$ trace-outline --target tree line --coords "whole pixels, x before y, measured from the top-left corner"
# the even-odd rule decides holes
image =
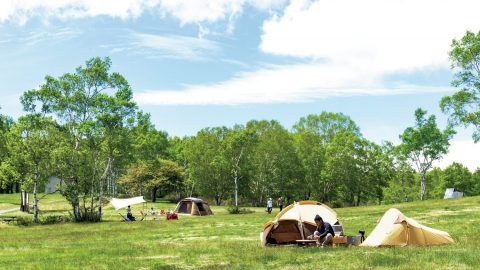
[[[420,108],[414,112],[414,124],[399,135],[401,143],[397,145],[387,142],[379,145],[366,139],[355,122],[348,116],[341,113],[323,112],[300,118],[290,130],[274,120],[252,120],[244,125],[204,128],[194,136],[182,137],[169,137],[167,133],[156,129],[147,113],[142,112],[133,100],[132,88],[121,74],[110,71],[112,61],[108,58],[92,58],[73,72],[58,77],[46,76],[43,84],[22,94],[21,101],[26,114],[14,121],[11,117],[0,115],[0,192],[31,191],[34,196],[33,204],[34,220],[38,218],[38,193],[50,176],[56,176],[62,180],[59,191],[71,205],[74,218],[78,221],[101,221],[103,208],[108,198],[126,195],[143,195],[155,201],[157,197],[169,197],[175,199],[185,196],[200,196],[219,204],[262,206],[269,197],[284,197],[287,201],[313,199],[337,206],[406,201],[417,199],[440,198],[446,187],[452,187],[471,195],[480,195],[479,170],[472,172],[456,162],[444,170],[431,167],[448,152],[449,142],[455,132],[453,128],[461,125],[474,127],[473,140],[478,141],[480,137],[480,34],[468,32],[462,39],[453,41],[450,56],[456,74],[453,85],[461,88],[457,93],[443,98],[440,103],[441,110],[450,115],[448,126],[442,131],[437,125],[435,116]]]

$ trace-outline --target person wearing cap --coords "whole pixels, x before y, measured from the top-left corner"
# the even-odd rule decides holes
[[[333,241],[333,238],[335,235],[333,228],[328,222],[324,222],[322,218],[317,214],[314,219],[315,222],[317,226],[316,230],[313,235],[312,238],[317,241],[317,245],[320,246],[332,245]]]

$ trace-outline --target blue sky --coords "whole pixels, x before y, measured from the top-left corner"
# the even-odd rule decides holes
[[[0,1],[0,113],[17,117],[23,113],[18,97],[25,91],[40,86],[46,74],[56,76],[69,72],[93,56],[111,56],[114,70],[124,75],[133,87],[135,99],[142,110],[151,113],[155,126],[174,136],[194,135],[202,127],[243,124],[252,119],[277,119],[288,129],[302,116],[328,111],[345,113],[357,122],[366,138],[377,142],[388,140],[398,142],[398,135],[408,126],[413,124],[413,112],[419,106],[437,115],[440,126],[445,127],[446,119],[437,106],[441,97],[453,93],[450,83],[453,74],[449,67],[448,52],[452,38],[460,38],[467,30],[480,31],[479,3],[472,0],[419,1],[347,0],[151,0],[145,1],[123,0],[80,0],[30,1]],[[471,130],[459,129],[450,152],[441,165],[445,166],[457,159],[472,169],[480,165],[475,156],[480,150],[471,140]]]

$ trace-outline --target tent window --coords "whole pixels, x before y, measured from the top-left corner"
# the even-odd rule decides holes
[[[191,211],[191,202],[182,202],[181,204],[178,212],[181,213],[190,213]]]

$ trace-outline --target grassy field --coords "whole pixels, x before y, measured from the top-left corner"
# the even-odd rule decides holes
[[[49,225],[23,226],[0,224],[0,268],[11,269],[211,269],[415,269],[480,269],[480,197],[458,199],[429,201],[390,205],[335,209],[349,235],[356,234],[359,229],[365,229],[369,234],[385,211],[391,207],[396,207],[405,214],[428,226],[449,232],[457,243],[452,245],[429,247],[382,248],[340,247],[325,248],[284,246],[280,247],[263,247],[258,237],[263,224],[274,217],[265,213],[263,208],[252,208],[256,213],[230,216],[224,207],[211,207],[216,215],[207,217],[197,217],[181,216],[179,221],[165,221],[121,222],[121,217],[110,206],[105,209],[105,222],[97,224],[90,223],[80,224],[70,223]],[[40,201],[41,216],[67,214],[69,207],[60,195],[48,195]],[[0,195],[0,207],[18,205],[19,194],[9,195]],[[174,204],[162,203],[134,206],[136,211],[145,206],[168,210],[174,208]],[[25,215],[18,212],[11,212],[5,215]]]

